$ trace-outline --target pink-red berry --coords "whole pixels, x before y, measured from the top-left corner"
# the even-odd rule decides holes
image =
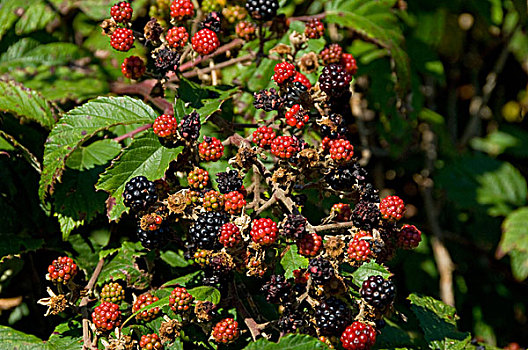
[[[303,85],[308,89],[309,89],[313,86],[312,85],[308,78],[303,74],[299,72],[298,71],[294,77],[293,82],[299,82]]]
[[[191,306],[194,299],[192,295],[187,292],[186,288],[182,287],[175,287],[171,293],[169,297],[169,306],[175,313],[182,314],[189,311]]]
[[[302,108],[300,104],[295,104],[285,113],[286,123],[290,126],[295,127],[300,129],[309,121],[309,117]]]
[[[187,177],[189,187],[196,189],[204,189],[207,185],[209,181],[209,173],[205,170],[197,167],[190,171]]]
[[[329,150],[330,156],[336,163],[341,164],[345,164],[351,161],[353,157],[354,153],[353,151],[353,147],[349,141],[345,139],[337,139],[329,143],[331,144]]]
[[[134,43],[134,36],[132,30],[127,28],[116,28],[111,36],[111,46],[115,49],[119,51],[127,51],[131,49]]]
[[[421,240],[421,231],[417,229],[414,225],[410,225],[406,224],[400,230],[397,235],[397,242],[399,247],[406,249],[412,249],[418,247]]]
[[[255,131],[254,131],[252,135],[253,141],[255,143],[260,147],[262,148],[266,148],[271,145],[272,141],[275,139],[276,135],[275,131],[270,127],[265,126],[261,126]]]
[[[121,65],[121,69],[122,73],[126,78],[131,79],[139,79],[145,73],[146,69],[145,65],[143,61],[140,57],[136,56],[131,56],[124,59],[123,63]]]
[[[191,41],[193,50],[202,55],[207,55],[215,51],[219,47],[220,43],[217,34],[213,31],[209,29],[205,28],[200,30],[192,37]]]
[[[223,225],[219,234],[219,242],[227,248],[231,248],[237,245],[242,241],[242,237],[239,228],[235,224],[231,223],[227,223]]]
[[[219,322],[215,325],[212,331],[212,336],[217,343],[221,343],[225,344],[230,343],[237,339],[239,335],[238,322],[231,318],[225,318]]]
[[[367,324],[357,321],[348,326],[342,334],[340,339],[344,349],[347,350],[368,350],[375,344],[376,338],[376,332],[374,328]]]
[[[275,65],[274,70],[273,80],[279,85],[292,81],[295,76],[296,72],[295,67],[294,65],[288,62],[280,62]]]
[[[158,335],[154,333],[152,334],[142,335],[139,344],[141,349],[144,350],[159,350],[163,349],[163,345]]]
[[[121,313],[118,305],[110,302],[105,301],[95,308],[92,314],[92,321],[98,330],[102,331],[110,331],[117,327],[121,324]]]
[[[324,29],[324,25],[319,18],[313,18],[306,23],[305,32],[306,37],[310,39],[317,39],[323,36],[325,28]]]
[[[345,67],[345,70],[349,73],[353,75],[357,72],[358,67],[355,59],[352,54],[344,53],[341,58],[341,65]]]
[[[254,23],[247,21],[239,21],[235,27],[235,31],[238,37],[246,41],[250,41],[254,39],[256,35],[256,31],[257,27]]]
[[[224,210],[228,213],[234,215],[235,215],[239,214],[242,210],[242,208],[246,205],[246,201],[243,194],[237,191],[231,191],[224,195]]]
[[[135,316],[137,320],[142,320],[147,322],[157,317],[161,311],[160,307],[149,308],[151,309],[140,311],[146,308],[153,303],[159,300],[159,297],[154,296],[150,293],[146,293],[139,296],[136,300],[133,305],[132,312],[141,311]]]
[[[194,8],[193,4],[191,0],[173,0],[170,6],[170,16],[176,20],[176,21],[180,21],[194,16]]]
[[[52,264],[48,266],[48,279],[54,283],[58,283],[67,284],[70,280],[74,278],[78,271],[78,267],[71,258],[67,257],[58,257],[57,259],[53,260]]]
[[[400,197],[396,196],[387,196],[381,200],[379,208],[383,218],[389,220],[394,220],[396,221],[400,220],[405,212],[405,205],[403,201]]]
[[[335,219],[336,221],[343,222],[350,221],[352,212],[349,204],[341,203],[337,203],[332,206],[331,211],[331,212],[335,214]]]
[[[250,234],[254,242],[264,245],[269,245],[273,244],[276,240],[278,235],[278,231],[277,224],[272,220],[268,218],[261,218],[253,220],[251,229]]]
[[[189,38],[189,35],[185,27],[174,27],[170,29],[169,29],[167,33],[165,38],[169,46],[176,49],[176,48],[180,48],[184,47],[187,43]]]
[[[220,159],[223,155],[224,147],[220,140],[215,137],[204,136],[204,141],[199,144],[199,155],[202,160],[207,161],[216,161]]]
[[[112,6],[110,12],[111,16],[114,20],[115,22],[120,23],[126,22],[130,21],[132,16],[133,10],[129,2],[125,1],[121,1]]]
[[[271,146],[271,153],[276,156],[283,159],[289,159],[299,151],[299,145],[296,139],[290,136],[278,136],[272,141]]]
[[[370,248],[370,244],[369,239],[372,238],[371,233],[364,231],[360,231],[355,234],[353,238],[349,243],[347,251],[349,259],[361,262],[365,261],[369,261],[372,254]]]
[[[331,44],[326,47],[320,52],[319,56],[325,65],[329,65],[333,63],[340,63],[342,58],[343,53],[343,49],[342,48],[339,44],[335,43]]]
[[[300,239],[296,242],[298,249],[298,254],[309,257],[313,257],[317,255],[322,245],[322,238],[314,232],[307,233]]]
[[[176,118],[172,115],[163,114],[163,115],[158,116],[153,124],[153,130],[156,135],[160,137],[168,137],[176,134],[178,127],[178,123]]]

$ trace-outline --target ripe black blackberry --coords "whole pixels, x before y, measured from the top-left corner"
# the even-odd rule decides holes
[[[145,176],[138,176],[133,178],[125,184],[125,187],[123,193],[123,199],[124,205],[130,208],[135,211],[143,210],[150,205],[157,201],[156,189],[154,182],[149,181]]]
[[[352,79],[352,75],[346,71],[344,67],[339,64],[331,64],[324,67],[322,72],[319,77],[319,81],[320,89],[326,93],[330,97],[337,97],[344,93],[348,88]]]
[[[282,235],[289,238],[298,239],[302,238],[306,233],[306,225],[307,221],[305,217],[301,215],[288,215],[287,219],[281,232]]]
[[[379,203],[380,201],[379,195],[379,191],[376,189],[374,187],[371,183],[366,183],[360,190],[360,200],[365,201],[373,203]]]
[[[261,291],[265,293],[267,301],[273,303],[278,303],[287,300],[291,290],[291,284],[287,281],[283,275],[272,275],[269,281],[262,286]]]
[[[355,225],[362,230],[369,231],[378,227],[381,217],[381,213],[378,206],[374,203],[361,200],[356,204],[352,214],[352,220]]]
[[[265,110],[263,111],[269,112],[275,110],[277,110],[281,108],[284,102],[283,98],[279,96],[279,95],[275,88],[271,88],[267,90],[265,89],[254,93],[254,100],[253,104],[255,108]]]
[[[178,68],[180,57],[179,53],[170,49],[165,48],[161,48],[154,51],[154,65],[158,74],[164,76],[171,71],[175,72]]]
[[[138,226],[137,233],[138,239],[145,248],[150,249],[160,248],[167,242],[170,231],[169,227],[165,225],[161,225],[158,229],[154,230],[149,230],[145,231]]]
[[[331,188],[337,191],[352,191],[355,185],[361,186],[366,183],[367,172],[359,164],[354,162],[350,165],[343,166],[333,169],[331,169],[329,173],[325,175],[325,181],[329,184]]]
[[[339,336],[351,321],[351,312],[348,306],[342,301],[334,297],[331,297],[323,301],[322,301],[315,311],[315,315],[316,323],[322,335],[332,335]]]
[[[308,270],[314,283],[319,285],[323,285],[328,282],[333,278],[335,273],[334,268],[330,262],[330,261],[320,257],[317,258],[311,259],[309,265]]]
[[[395,295],[395,287],[392,281],[383,279],[383,277],[378,275],[376,276],[370,276],[367,280],[363,282],[362,287],[360,291],[361,297],[368,303],[378,309],[382,309],[391,304],[394,299]]]
[[[299,81],[295,81],[293,84],[287,87],[284,97],[285,105],[291,108],[294,104],[299,104],[306,108],[308,108],[313,104],[310,93],[308,92],[308,88]]]
[[[189,230],[189,235],[190,239],[198,248],[205,249],[213,249],[221,246],[217,238],[223,224],[227,223],[227,218],[226,214],[221,212],[212,211],[210,212],[200,213],[195,223]]]
[[[243,185],[243,180],[238,171],[234,170],[230,170],[225,172],[220,172],[216,174],[217,180],[218,189],[220,193],[225,194],[234,191],[240,191]]]
[[[185,115],[180,125],[180,134],[186,141],[191,142],[197,140],[200,134],[201,125],[200,120],[199,114],[194,111],[191,114]]]
[[[252,18],[256,20],[267,21],[273,19],[276,15],[277,11],[279,7],[279,3],[278,0],[247,0],[245,6],[246,9]]]
[[[211,30],[217,34],[221,32],[222,26],[222,17],[221,13],[213,11],[208,14],[207,15],[205,19],[205,20],[200,23],[200,29],[206,28]]]
[[[278,320],[278,326],[280,330],[286,333],[294,333],[304,327],[306,323],[304,318],[304,314],[301,308],[297,307],[290,303],[286,303],[280,308],[282,316]]]

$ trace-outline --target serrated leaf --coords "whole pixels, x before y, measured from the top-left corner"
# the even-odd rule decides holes
[[[317,349],[330,349],[327,345],[321,341],[317,339],[307,335],[301,334],[293,335],[295,334],[288,334],[280,339],[279,343],[275,343],[262,338],[256,341],[249,344],[244,350],[286,350]]]
[[[392,275],[385,266],[383,266],[371,261],[363,264],[355,271],[352,273],[353,283],[357,286],[361,286],[365,280],[367,280],[371,276],[379,275],[386,279],[392,276]]]
[[[16,150],[20,152],[24,158],[37,172],[41,173],[41,166],[38,160],[26,147],[21,144],[10,135],[6,134],[4,131],[0,130],[0,141],[0,145],[0,149],[8,151],[14,151]],[[1,143],[5,142],[4,146]]]
[[[441,349],[442,350],[466,350],[471,343],[471,337],[469,333],[465,339],[452,339],[448,338],[441,340],[437,340],[430,342],[429,347],[433,350]]]
[[[516,250],[528,253],[528,207],[523,207],[509,214],[503,222],[502,225],[503,234],[498,248],[504,253],[507,253],[513,250]]]
[[[162,285],[164,286],[168,286],[181,285],[185,287],[188,283],[196,279],[201,273],[201,271],[195,271],[193,272],[188,274],[166,282]]]
[[[188,289],[188,292],[196,299],[202,301],[209,301],[215,304],[219,303],[221,299],[221,295],[220,293],[216,288],[208,286],[200,286],[190,289]]]
[[[18,68],[35,67],[42,65],[50,66],[63,65],[67,63],[80,58],[84,56],[82,50],[75,44],[60,42],[56,43],[52,43],[34,46],[34,42],[29,46],[26,44],[20,46],[16,46],[16,50],[9,51],[0,57],[0,72],[7,72],[12,69]]]
[[[71,337],[62,337],[57,334],[52,335],[49,340],[45,342],[33,335],[27,334],[24,333],[5,326],[0,326],[0,343],[4,349],[31,350],[39,349],[40,350],[45,350],[82,349],[82,342],[79,344],[79,340]]]
[[[69,168],[77,170],[85,170],[90,169],[98,165],[103,165],[117,156],[121,150],[121,145],[117,142],[111,139],[105,139],[96,141],[85,147],[81,147],[74,151],[67,160],[66,165]]]
[[[55,182],[60,181],[68,157],[86,141],[99,132],[120,125],[152,122],[158,116],[153,109],[140,100],[127,97],[100,97],[68,112],[56,125],[52,130],[45,145],[42,176],[40,180],[39,195],[42,201],[48,192],[53,193]]]
[[[43,1],[39,1],[28,6],[26,10],[20,19],[16,22],[15,28],[17,35],[21,35],[30,33],[35,31],[40,30],[45,28],[47,24],[57,17],[57,13],[56,13]]]
[[[0,241],[5,243],[0,245],[0,256],[5,256],[11,254],[19,254],[28,251],[35,250],[43,246],[45,240],[27,237],[19,234],[0,234]],[[2,232],[2,228],[0,226],[0,232]]]
[[[96,186],[97,190],[103,190],[109,193],[109,198],[107,202],[107,213],[110,220],[117,220],[126,209],[123,203],[122,194],[126,183],[132,178],[136,176],[145,176],[151,181],[162,178],[171,161],[175,160],[184,147],[179,147],[171,149],[161,146],[157,137],[151,130],[144,135],[135,139],[128,147],[124,149],[119,157],[105,171],[101,176]]]
[[[145,288],[148,284],[147,276],[145,271],[139,269],[135,262],[135,259],[146,254],[140,250],[144,249],[139,242],[134,243],[126,241],[122,243],[121,248],[117,249],[117,254],[106,263],[103,268],[97,281],[97,284],[100,285],[111,280],[122,280],[126,281],[128,285],[137,287],[140,289]],[[104,255],[104,250],[101,254]]]
[[[513,250],[508,254],[510,255],[512,272],[515,278],[519,281],[524,281],[528,276],[528,252],[524,251]]]
[[[162,251],[160,254],[160,258],[168,264],[173,267],[184,267],[188,266],[192,264],[189,260],[185,259],[182,251],[175,252],[170,250],[166,251]]]
[[[12,113],[14,115],[24,119],[34,121],[46,128],[51,128],[55,123],[56,111],[53,105],[39,94],[38,92],[24,88],[23,86],[12,81],[0,81],[0,111]]]
[[[3,35],[9,30],[19,17],[15,14],[15,10],[20,1],[16,0],[0,0],[0,39],[2,39]]]
[[[445,339],[459,340],[463,340],[468,337],[468,333],[458,331],[456,327],[456,320],[458,319],[455,308],[445,304],[440,301],[428,296],[420,296],[416,294],[411,294],[408,298],[411,302],[411,308],[418,319],[421,327],[424,332],[426,341],[431,342],[435,341],[440,342],[447,340]]]
[[[302,269],[307,267],[310,261],[305,257],[301,256],[298,252],[298,249],[296,245],[290,245],[289,250],[285,253],[280,262],[285,271],[285,278],[288,279],[293,277],[293,271],[297,269]]]

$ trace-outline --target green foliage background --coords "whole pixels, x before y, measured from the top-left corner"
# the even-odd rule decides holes
[[[366,167],[383,196],[398,193],[409,205],[407,221],[423,229],[424,239],[417,251],[399,254],[389,265],[396,277],[401,314],[412,316],[404,326],[391,325],[378,347],[411,346],[415,329],[423,328],[426,344],[434,348],[464,348],[473,337],[500,348],[513,341],[528,346],[528,210],[526,177],[528,173],[528,84],[528,17],[525,0],[456,0],[440,2],[382,0],[292,1],[281,1],[281,11],[291,16],[325,12],[331,40],[339,42],[357,58],[359,67],[355,83],[358,100],[355,129],[358,147],[373,154]],[[45,295],[45,268],[52,259],[65,252],[75,257],[82,270],[90,274],[101,256],[113,256],[103,270],[101,280],[117,268],[133,276],[136,286],[144,286],[146,277],[133,267],[134,259],[145,253],[126,240],[135,232],[126,220],[108,224],[106,202],[109,193],[118,200],[108,213],[110,219],[117,220],[124,211],[120,192],[127,179],[146,170],[154,178],[159,177],[181,150],[160,148],[157,139],[149,131],[131,141],[118,142],[111,140],[153,120],[159,111],[133,97],[115,97],[116,82],[122,81],[119,66],[125,56],[144,54],[139,47],[125,54],[112,51],[107,38],[100,34],[99,22],[107,16],[109,1],[0,0],[0,177],[0,299],[23,296],[17,307],[0,311],[0,323],[10,327],[0,328],[0,339],[26,343],[28,348],[49,338],[45,348],[74,348],[75,335],[58,338],[67,331],[59,316],[46,320],[36,301]],[[203,103],[202,117],[208,117],[224,105],[238,112],[229,99],[249,100],[251,92],[268,86],[274,61],[264,59],[256,76],[256,66],[232,66],[222,72],[225,84],[238,78],[245,83],[243,94],[230,90],[214,91],[222,97],[204,101],[204,95],[181,97],[189,103]],[[440,276],[434,250],[436,238],[444,243],[453,263],[453,289],[459,332],[455,324],[455,310],[423,294],[441,299]],[[332,206],[311,192],[306,214],[318,219]],[[187,263],[181,256],[167,252],[161,257],[169,267],[185,270]],[[289,345],[315,346],[311,338],[285,337],[281,349]],[[149,7],[148,1],[138,0],[134,2],[135,14],[144,17]],[[90,124],[82,124],[82,114],[95,115]],[[266,347],[263,340],[249,346],[253,349]],[[194,82],[187,81],[189,91],[199,91]],[[312,48],[325,46],[323,41],[312,41]],[[110,164],[118,154],[122,163]],[[446,339],[459,340],[452,347]]]

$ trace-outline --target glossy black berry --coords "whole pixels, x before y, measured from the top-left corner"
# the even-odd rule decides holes
[[[180,134],[186,141],[191,142],[197,140],[200,134],[201,125],[200,118],[198,113],[195,111],[185,116],[180,124]]]
[[[334,297],[330,297],[329,299],[322,301],[316,309],[315,316],[317,326],[319,329],[321,334],[326,335],[334,335],[339,336],[351,321],[351,312],[348,306],[342,301]]]
[[[361,200],[355,205],[352,215],[352,220],[355,225],[362,230],[370,231],[371,230],[378,227],[381,217],[381,213],[378,206],[374,203]]]
[[[238,171],[234,170],[230,170],[225,172],[220,172],[216,174],[217,180],[218,189],[220,193],[225,194],[234,191],[240,191],[243,185],[243,180]]]
[[[163,76],[171,71],[176,71],[179,64],[180,57],[179,53],[170,49],[165,48],[161,48],[154,52],[154,65],[158,73]]]
[[[190,240],[199,248],[204,249],[213,249],[221,246],[218,240],[218,235],[221,230],[223,224],[227,223],[227,217],[225,213],[212,211],[210,212],[200,213],[196,221],[189,231]]]
[[[267,90],[265,89],[254,93],[254,100],[253,104],[255,108],[265,110],[263,111],[270,112],[274,110],[277,110],[283,106],[284,102],[283,98],[279,96],[278,92],[273,88]]]
[[[312,279],[314,283],[319,285],[323,285],[328,282],[332,279],[335,273],[334,269],[330,261],[320,257],[310,260],[308,270]]]
[[[267,301],[273,303],[278,303],[287,299],[291,290],[291,284],[287,281],[283,275],[272,275],[269,281],[262,286],[261,290],[265,293]]]
[[[308,88],[300,82],[296,81],[291,85],[287,87],[284,97],[285,104],[287,107],[291,107],[296,104],[300,104],[304,107],[309,107],[312,103],[311,97],[308,91]]]
[[[153,249],[158,248],[164,245],[167,241],[169,237],[170,233],[170,228],[162,224],[158,229],[154,230],[142,230],[139,226],[137,229],[137,233],[138,239],[145,248],[149,249]]]
[[[150,181],[144,176],[138,176],[133,178],[125,184],[125,187],[123,193],[123,199],[124,205],[130,208],[135,211],[138,211],[144,209],[150,205],[157,201],[156,189],[154,183]]]
[[[217,34],[221,32],[222,22],[221,24],[222,18],[222,17],[221,13],[217,12],[212,12],[208,14],[207,15],[205,19],[205,20],[200,23],[200,25],[201,29],[205,28],[211,30]]]
[[[395,295],[395,289],[394,285],[392,281],[383,279],[383,277],[378,275],[379,276],[370,276],[367,280],[363,282],[362,287],[360,291],[361,297],[369,304],[375,307],[375,308],[382,309],[392,303],[394,299]]]
[[[301,215],[288,215],[287,219],[281,232],[282,235],[289,238],[298,239],[302,238],[306,232],[306,225],[307,221],[306,218]]]
[[[347,90],[349,86],[352,79],[352,75],[346,71],[342,65],[338,64],[331,64],[324,67],[322,72],[319,78],[320,89],[325,92],[328,96],[333,97],[337,97]]]
[[[245,6],[246,9],[250,15],[253,19],[258,20],[267,21],[272,19],[276,16],[279,5],[278,0],[247,0]]]

